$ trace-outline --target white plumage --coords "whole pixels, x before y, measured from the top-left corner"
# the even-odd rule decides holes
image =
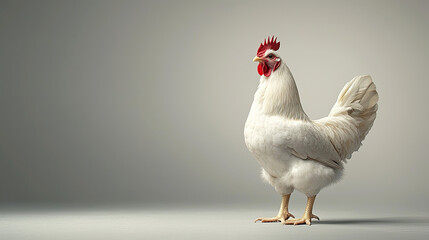
[[[376,116],[378,96],[375,86],[370,76],[359,76],[347,83],[341,92],[336,103],[327,117],[317,120],[310,120],[302,109],[298,92],[293,76],[285,63],[281,62],[280,66],[267,77],[262,74],[245,126],[244,133],[246,145],[262,167],[262,176],[274,187],[276,191],[284,196],[291,194],[295,189],[313,198],[323,188],[339,180],[343,172],[343,162],[353,154],[358,149],[372,125]],[[309,224],[308,216],[303,215],[304,223]],[[272,50],[267,50],[265,56],[276,52]],[[302,221],[294,220],[295,224],[303,223]],[[285,218],[276,220],[286,223]],[[310,220],[312,215],[310,210]]]

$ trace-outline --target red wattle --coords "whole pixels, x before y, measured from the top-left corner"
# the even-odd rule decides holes
[[[268,67],[267,71],[264,72],[264,74],[267,78],[268,77],[271,75],[271,69],[269,68]]]
[[[262,76],[263,75],[262,64],[263,63],[259,63],[257,67],[258,74]]]
[[[261,63],[258,64],[258,69],[257,67],[258,73],[258,74],[262,76],[263,75],[267,77],[269,77],[272,71],[266,64],[261,62]]]
[[[269,65],[264,64],[263,66],[263,70],[264,76],[269,77],[271,73],[271,69],[267,66]]]

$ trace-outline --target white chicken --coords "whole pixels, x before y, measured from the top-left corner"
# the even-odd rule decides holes
[[[277,216],[272,218],[259,218],[254,221],[269,222],[280,222],[284,224],[305,224],[310,225],[312,218],[320,219],[312,212],[315,198],[321,189],[339,180],[343,172],[343,162],[351,156],[353,152],[358,150],[365,137],[371,128],[376,117],[378,94],[370,76],[358,76],[346,84],[339,96],[328,117],[317,120],[310,120],[302,108],[297,88],[293,77],[288,67],[276,52],[281,44],[273,37],[264,41],[260,46],[254,61],[259,62],[258,71],[261,77],[244,129],[245,142],[249,150],[254,156],[262,167],[262,177],[269,182],[282,197],[280,209]],[[289,197],[295,189],[307,195],[307,205],[302,219],[287,219],[294,216],[288,212]]]

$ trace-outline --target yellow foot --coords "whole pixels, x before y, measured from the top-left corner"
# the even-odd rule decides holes
[[[255,219],[255,223],[259,221],[263,222],[280,222],[284,224],[286,224],[286,220],[291,217],[293,217],[295,216],[290,213],[286,213],[272,218],[259,218]]]
[[[310,216],[303,216],[302,218],[298,219],[293,219],[285,221],[285,223],[283,224],[292,225],[292,224],[295,225],[304,224],[311,225],[311,219],[314,218],[318,220],[320,220],[318,216],[312,214],[310,218]]]

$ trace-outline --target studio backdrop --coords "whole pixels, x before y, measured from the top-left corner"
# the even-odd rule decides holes
[[[243,133],[244,124],[259,81],[257,66],[252,60],[261,41],[268,36],[276,35],[282,44],[279,53],[294,74],[304,109],[311,119],[322,118],[328,114],[343,86],[355,76],[371,74],[380,96],[377,119],[361,148],[346,165],[345,180],[322,191],[317,203],[319,208],[354,209],[377,209],[416,210],[420,207],[426,208],[429,191],[427,186],[429,162],[427,156],[429,110],[428,106],[429,32],[428,2],[414,1],[1,1],[0,8],[0,203],[4,207],[22,204],[47,205],[155,205],[187,206],[254,205],[277,207],[280,197],[274,190],[260,179],[260,167],[245,147]],[[299,193],[291,200],[304,205],[304,196]]]

